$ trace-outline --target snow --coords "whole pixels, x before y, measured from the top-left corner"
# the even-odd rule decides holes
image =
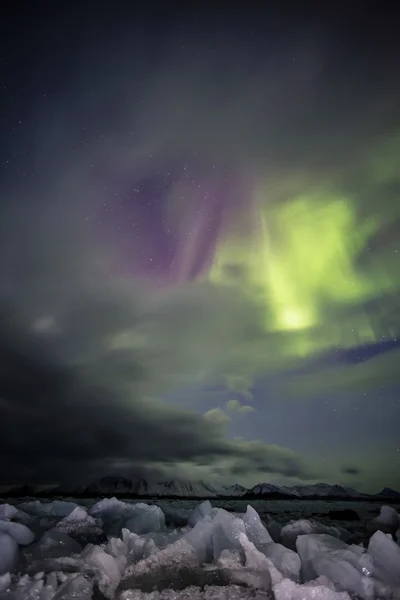
[[[352,488],[335,485],[331,485],[326,483],[320,483],[308,485],[296,486],[279,486],[267,483],[261,483],[248,490],[247,494],[250,496],[265,496],[272,495],[283,497],[285,496],[295,498],[344,498],[368,498],[370,495],[357,491]],[[394,491],[391,497],[395,497],[396,493]],[[386,493],[393,492],[391,490]]]
[[[223,485],[219,490],[219,495],[223,496],[232,497],[240,497],[245,495],[248,491],[246,488],[238,484],[233,484],[235,485]]]
[[[196,482],[179,480],[157,481],[153,482],[142,479],[136,481],[118,476],[113,477],[107,476],[88,486],[86,493],[94,496],[99,495],[123,494],[128,495],[152,497],[178,497],[182,498],[187,497],[206,498],[217,497],[219,493],[216,488],[205,482],[201,481]],[[248,491],[243,488],[244,492]]]
[[[267,502],[245,505],[243,500],[229,501],[222,506],[213,506],[209,500],[199,503],[158,502],[154,504],[127,502],[114,498],[105,498],[99,501],[72,502],[60,501],[0,505],[0,600],[57,600],[102,598],[108,600],[206,599],[211,600],[400,600],[400,548],[394,536],[399,529],[398,513],[390,506],[382,506],[378,517],[376,508],[356,505],[362,521],[353,523],[352,532],[326,519],[322,522],[311,516],[321,510],[321,504],[292,500],[291,521],[285,513],[287,502],[276,501],[274,516],[261,511],[273,505]],[[325,503],[326,517],[333,505]],[[356,541],[362,534],[362,543]]]

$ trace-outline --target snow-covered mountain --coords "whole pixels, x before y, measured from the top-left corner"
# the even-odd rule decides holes
[[[348,487],[336,485],[332,485],[325,483],[320,483],[307,485],[287,486],[279,486],[271,484],[262,483],[256,485],[248,491],[247,495],[252,496],[278,496],[292,498],[334,498],[370,498],[371,496]]]
[[[223,496],[232,497],[237,497],[244,496],[248,491],[246,488],[238,484],[235,484],[231,485],[224,485],[220,488],[219,489],[219,495]]]
[[[301,497],[307,496],[328,497],[344,497],[355,498],[368,497],[368,495],[348,487],[337,485],[332,485],[325,483],[316,483],[318,484],[299,486],[294,486],[290,489],[295,493]]]
[[[217,490],[210,485],[202,481],[191,482],[191,481],[172,480],[152,483],[144,482],[142,481],[137,490],[138,495],[170,496],[187,497],[215,497],[219,495]]]
[[[168,480],[164,481],[150,481],[143,479],[132,479],[118,475],[104,477],[94,482],[87,487],[74,490],[47,486],[43,489],[38,487],[22,486],[18,488],[0,490],[0,496],[21,497],[61,497],[70,496],[79,497],[83,496],[98,497],[105,496],[158,497],[193,498],[208,498],[227,497],[248,499],[252,498],[277,499],[300,499],[323,498],[379,500],[386,501],[400,499],[400,492],[385,487],[379,494],[368,494],[357,491],[352,488],[324,483],[305,485],[288,486],[265,483],[260,483],[248,490],[240,484],[224,485],[217,488],[203,481]]]
[[[94,482],[87,487],[85,491],[86,494],[100,495],[109,493],[122,494],[132,494],[136,493],[138,482],[121,476],[105,476]]]
[[[300,495],[292,491],[288,488],[284,486],[280,486],[272,484],[265,483],[261,483],[256,485],[248,491],[246,495],[251,496],[259,496],[282,497],[294,498]]]
[[[85,495],[118,495],[153,496],[157,497],[164,496],[189,497],[218,497],[218,491],[210,485],[202,481],[193,482],[189,481],[173,480],[157,482],[151,482],[143,479],[133,480],[119,476],[108,476],[102,478],[88,486],[85,491]]]
[[[395,499],[400,498],[400,492],[397,491],[390,488],[385,487],[382,491],[377,494],[374,495],[375,498],[380,498],[384,499],[386,498],[391,499]]]

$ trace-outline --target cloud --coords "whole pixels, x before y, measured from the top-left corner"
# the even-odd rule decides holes
[[[29,303],[29,295],[22,298],[17,286],[8,297],[4,294],[0,312],[0,386],[2,402],[2,418],[0,424],[0,451],[9,457],[2,471],[4,481],[24,481],[87,480],[123,465],[131,472],[161,472],[160,464],[173,470],[176,463],[189,462],[212,465],[227,460],[226,474],[233,477],[250,472],[282,472],[307,477],[312,476],[311,470],[295,454],[278,447],[229,440],[221,427],[221,410],[215,409],[204,417],[189,410],[156,399],[158,393],[174,388],[195,377],[199,370],[211,376],[229,362],[229,349],[245,336],[252,335],[251,319],[240,303],[229,301],[224,292],[209,285],[154,294],[135,293],[135,285],[119,286],[115,280],[111,286],[100,278],[82,285],[77,292],[54,303],[53,317],[41,319],[39,328]],[[43,310],[36,301],[35,311],[39,315],[47,314]],[[49,284],[53,283],[51,276],[41,284]],[[68,286],[65,273],[63,285]]]
[[[232,399],[227,402],[226,406],[226,410],[242,414],[250,413],[255,411],[256,410],[253,406],[249,405],[243,405],[236,399]]]
[[[360,475],[361,473],[361,469],[357,467],[353,466],[344,466],[342,469],[342,473],[346,475]]]
[[[204,416],[207,420],[218,423],[222,424],[231,421],[231,419],[222,409],[218,408],[213,408],[215,409],[211,409],[204,414]]]
[[[242,50],[231,36],[214,31],[206,44],[191,30],[164,39],[157,69],[148,69],[152,48],[140,33],[118,51],[114,39],[111,50],[102,42],[89,60],[84,44],[64,90],[36,109],[25,130],[32,147],[34,177],[2,180],[0,219],[0,403],[0,451],[10,457],[3,469],[3,478],[44,480],[90,478],[115,468],[161,473],[187,463],[222,469],[233,478],[251,473],[267,478],[269,473],[312,480],[320,472],[318,467],[290,450],[261,443],[228,439],[214,410],[207,418],[160,401],[161,395],[192,384],[225,380],[231,391],[251,400],[253,377],[260,373],[284,374],[297,367],[310,366],[309,354],[334,343],[353,344],[358,335],[349,334],[354,320],[366,307],[351,295],[353,314],[344,314],[335,297],[321,312],[321,321],[308,331],[281,331],[275,327],[271,302],[281,303],[278,291],[295,302],[293,281],[303,292],[306,276],[314,272],[306,258],[318,257],[316,273],[324,272],[324,291],[316,280],[301,300],[312,298],[312,309],[338,287],[328,280],[333,271],[343,281],[342,264],[323,261],[327,235],[336,229],[336,217],[353,233],[353,223],[366,220],[376,199],[350,209],[342,198],[331,206],[310,252],[306,242],[313,240],[314,207],[325,202],[325,182],[349,188],[348,161],[364,141],[375,139],[375,127],[388,105],[396,106],[398,98],[371,84],[374,73],[370,72],[362,109],[346,100],[353,72],[327,82],[323,75],[329,59],[323,36],[308,48],[295,40],[268,53],[256,68],[251,44]],[[268,255],[268,246],[252,245],[256,279],[246,290],[247,269],[238,261],[228,261],[222,270],[229,282],[179,280],[175,288],[157,288],[135,276],[144,246],[155,240],[148,230],[109,235],[109,223],[98,222],[98,207],[109,204],[108,221],[127,191],[147,177],[186,168],[186,163],[215,183],[209,172],[220,174],[212,191],[223,197],[221,220],[234,228],[221,231],[235,247],[237,233],[246,232],[245,245],[257,230],[252,220],[271,208],[271,228],[282,226],[268,241],[280,241]],[[396,373],[392,364],[386,371],[373,368],[380,356],[366,365],[339,365],[320,372],[318,385],[356,385]],[[192,235],[201,217],[192,210],[202,203],[208,190],[201,177],[184,188],[176,219]],[[349,255],[364,270],[380,273],[377,282],[393,290],[372,258]],[[382,182],[382,169],[372,160],[362,187]],[[291,379],[297,395],[317,388],[315,381],[299,375],[299,384]],[[253,189],[237,186],[243,180],[261,180],[256,190],[257,200],[248,208]],[[296,306],[284,315],[291,328],[303,324]],[[382,331],[379,323],[371,335],[369,315],[362,315],[360,328],[371,336]],[[250,412],[250,405],[233,405],[229,413]],[[170,216],[172,199],[168,197],[159,215]],[[370,233],[374,246],[380,248],[383,241],[375,230]],[[291,228],[283,221],[297,205],[303,210],[291,217]],[[131,268],[126,279],[116,277],[122,265]],[[318,202],[307,203],[309,190],[319,192]],[[260,274],[268,276],[275,285],[261,287]],[[353,134],[344,145],[342,135],[351,124]],[[271,267],[275,254],[280,260],[264,274],[260,264]],[[226,176],[233,174],[231,187],[220,184]],[[336,102],[337,85],[347,103]],[[331,112],[332,102],[340,107],[335,119]],[[388,234],[386,221],[378,226]]]

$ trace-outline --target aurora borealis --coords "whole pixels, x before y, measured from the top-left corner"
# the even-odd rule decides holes
[[[369,491],[399,486],[400,348],[400,141],[397,34],[377,9],[360,25],[357,10],[336,15],[297,11],[290,18],[273,8],[258,26],[248,13],[209,23],[201,18],[194,24],[187,15],[146,13],[124,24],[117,14],[98,19],[90,28],[73,15],[49,16],[47,29],[37,8],[27,15],[38,26],[21,25],[11,12],[4,31],[6,111],[0,194],[1,286],[1,450],[12,458],[3,476],[5,483],[79,481],[116,471],[158,478],[193,477],[254,485],[260,481],[292,483],[326,480]],[[22,35],[31,43],[32,55],[18,43]]]

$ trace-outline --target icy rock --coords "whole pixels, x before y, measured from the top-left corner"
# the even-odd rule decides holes
[[[81,550],[82,550],[80,545],[66,534],[60,531],[53,530],[44,533],[42,537],[30,548],[32,555],[32,560],[44,560],[50,558],[68,557],[74,554],[80,554]]]
[[[43,516],[50,515],[52,513],[50,504],[42,503],[38,500],[33,501],[27,501],[20,504],[18,506],[19,509],[33,516]]]
[[[9,598],[13,600],[53,600],[58,585],[57,580],[53,575],[53,577],[49,576],[46,581],[42,578],[44,574],[40,573],[31,579],[28,575],[23,576],[15,585],[11,584],[9,587],[10,593],[5,594],[3,598]]]
[[[324,586],[316,585],[299,585],[289,579],[284,579],[282,582],[274,586],[275,600],[352,600],[347,592],[339,592],[333,591]]]
[[[200,504],[189,514],[188,519],[188,523],[192,528],[196,525],[198,521],[202,520],[205,516],[212,516],[213,509],[210,501],[206,500]]]
[[[363,575],[359,557],[342,541],[326,534],[307,534],[298,536],[296,544],[302,563],[302,574],[305,580],[312,580],[319,576],[323,575],[333,582],[336,589],[346,591],[366,599],[373,596],[373,582],[367,575]]]
[[[253,577],[252,587],[268,590],[272,590],[272,579],[269,567],[268,559],[260,552],[259,552],[255,546],[247,537],[245,533],[239,533],[239,540],[244,552],[246,560],[246,566]]]
[[[267,544],[273,542],[273,541],[268,531],[262,523],[259,515],[252,506],[248,505],[246,512],[243,517],[243,521],[245,526],[245,530],[248,537],[251,542],[255,544],[256,547],[263,544]]]
[[[282,527],[280,524],[269,515],[267,515],[266,518],[266,526],[267,530],[271,537],[274,542],[278,543],[280,540],[280,538]]]
[[[167,587],[175,588],[180,586],[187,580],[193,579],[198,572],[199,568],[199,562],[198,557],[193,547],[186,540],[182,539],[162,550],[135,564],[128,567],[125,572],[123,586],[125,588],[138,588],[150,590],[157,586],[160,588]]]
[[[74,557],[69,557],[49,558],[42,560],[36,560],[31,562],[28,567],[28,574],[36,576],[41,572],[48,574],[60,571],[67,573],[75,573],[79,572],[83,564],[79,555]]]
[[[3,503],[5,504],[0,504],[0,519],[3,520],[11,520],[15,517],[16,517],[18,513],[18,509],[16,507],[11,505],[7,503]]]
[[[106,521],[107,518],[111,518],[114,520],[126,518],[135,511],[135,504],[131,504],[121,501],[114,497],[110,498],[105,498],[94,504],[89,510],[89,514],[94,517],[99,517]]]
[[[114,557],[107,553],[99,546],[89,544],[82,553],[81,557],[84,562],[84,566],[94,569],[98,586],[101,593],[108,599],[112,599],[119,584],[121,579],[121,573],[117,563]]]
[[[187,525],[190,512],[189,510],[179,508],[179,509],[174,508],[167,505],[161,507],[165,517],[166,526],[182,527]]]
[[[64,517],[71,513],[78,505],[76,502],[60,500],[54,500],[50,502],[43,503],[38,500],[21,503],[18,507],[21,510],[35,517]]]
[[[122,574],[127,564],[132,564],[149,557],[157,551],[157,549],[152,539],[148,539],[141,537],[133,533],[126,529],[122,529],[122,538],[110,538],[105,550],[115,558]]]
[[[400,590],[400,547],[387,535],[380,531],[378,531],[370,538],[367,552],[373,561],[372,576],[380,580],[393,586],[397,586]]]
[[[274,542],[260,546],[259,549],[267,558],[269,558],[278,570],[284,577],[292,580],[298,582],[300,577],[301,561],[300,556],[295,552],[278,543],[272,543]]]
[[[108,537],[119,537],[123,527],[124,529],[127,519],[136,514],[136,505],[123,502],[114,497],[112,498],[106,498],[98,502],[89,510],[89,514],[96,519],[101,519],[102,521],[104,530]]]
[[[234,517],[233,515],[222,509],[218,509],[214,514],[215,515],[213,519],[208,515],[197,521],[196,525],[182,537],[193,546],[201,563],[217,560],[223,550],[241,550],[241,546],[239,540],[239,533],[245,533],[245,526],[242,520]]]
[[[291,549],[296,551],[296,540],[299,535],[312,534],[325,534],[339,538],[340,538],[340,532],[337,528],[325,526],[310,520],[301,519],[287,524],[282,528],[280,540],[282,544]]]
[[[237,551],[232,551],[225,549],[223,549],[216,563],[219,568],[226,569],[230,569],[239,567],[242,563],[240,553]]]
[[[143,503],[139,503],[135,505],[135,510],[131,516],[124,522],[124,527],[130,531],[139,535],[142,535],[151,532],[155,532],[165,528],[165,519],[164,514],[158,506],[152,505],[150,506]]]
[[[245,588],[237,585],[231,585],[224,587],[209,585],[204,586],[204,590],[192,585],[183,590],[167,589],[160,592],[153,592],[149,594],[135,590],[127,590],[122,593],[118,600],[271,600],[270,593],[259,590],[255,595],[254,590]]]
[[[60,517],[64,517],[69,515],[74,509],[78,508],[78,504],[71,501],[55,500],[49,503],[49,505],[51,508],[51,514]]]
[[[79,535],[80,534],[89,534],[96,535],[101,534],[101,529],[99,528],[95,519],[88,514],[85,509],[77,506],[72,512],[57,523],[54,530],[62,533]]]
[[[16,522],[6,521],[0,520],[0,532],[6,533],[15,539],[18,544],[23,545],[29,545],[34,541],[35,537],[34,533],[30,529],[24,525]]]
[[[380,510],[380,514],[370,522],[368,528],[370,532],[374,532],[379,530],[385,533],[395,534],[396,530],[400,527],[400,515],[392,507],[384,505]]]
[[[11,575],[8,571],[6,574],[0,576],[0,593],[4,592],[10,587],[11,583]]]
[[[18,554],[18,545],[13,537],[6,533],[0,533],[0,575],[4,575],[8,572],[13,570],[17,562]]]
[[[212,538],[214,526],[211,517],[207,516],[197,522],[195,526],[181,538],[191,545],[195,551],[201,563],[210,562],[213,560],[213,547]]]
[[[28,514],[14,506],[6,503],[0,505],[0,520],[7,520],[14,521],[22,523],[26,525],[30,524],[34,520],[32,516]]]
[[[147,534],[141,536],[148,540],[152,540],[157,548],[162,549],[175,542],[182,537],[182,533],[178,530],[174,530],[172,531],[158,531]]]
[[[212,522],[212,538],[213,560],[216,561],[224,549],[232,551],[238,550],[241,551],[242,547],[239,540],[239,533],[245,533],[245,525],[242,519],[237,518],[223,509],[218,509]]]
[[[63,583],[58,588],[56,593],[53,598],[53,600],[67,600],[72,599],[87,600],[91,600],[93,595],[93,582],[89,580],[82,574],[74,574],[67,577]]]

